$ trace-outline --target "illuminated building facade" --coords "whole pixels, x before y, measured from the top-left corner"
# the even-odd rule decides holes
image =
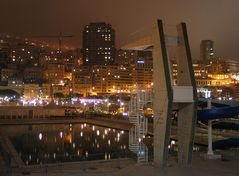
[[[91,23],[88,25],[86,25],[83,31],[83,61],[84,65],[110,65],[114,63],[115,57],[115,31],[110,24],[102,23]]]
[[[118,65],[128,65],[128,66],[132,64],[136,64],[134,63],[136,62],[138,57],[137,56],[137,51],[133,50],[119,50],[118,49],[116,58],[115,63]]]
[[[1,81],[5,82],[9,80],[8,79],[15,77],[17,72],[16,73],[16,69],[4,68],[5,69],[1,69]]]
[[[129,93],[134,89],[145,86],[147,88],[152,86],[152,53],[149,51],[118,50],[115,64],[111,65],[99,65],[95,64],[91,65],[84,65],[77,68],[75,70],[73,73],[73,92],[78,93],[85,95],[94,94]]]
[[[73,88],[73,92],[76,93],[86,95],[90,94],[92,90],[92,72],[91,67],[87,66],[81,66],[77,68],[73,71],[72,80]]]
[[[235,74],[239,72],[239,61],[237,60],[233,60],[228,58],[224,59],[226,58],[218,58],[218,59],[221,63],[221,67],[224,69],[222,69],[224,73],[228,73]]]
[[[37,46],[28,44],[20,43],[12,46],[11,45],[10,62],[15,63],[20,66],[25,65],[30,66],[28,65],[34,66],[38,66],[39,64],[39,48]]]
[[[44,68],[48,68],[46,67],[50,64],[59,64],[60,62],[60,61],[57,56],[57,53],[56,52],[52,52],[48,53],[49,52],[43,52],[45,53],[41,53],[39,59],[40,66]]]
[[[22,87],[24,83],[22,78],[20,77],[13,77],[8,79],[8,85],[7,83],[8,86],[17,87]]]
[[[200,46],[200,60],[204,62],[202,63],[209,64],[207,63],[212,63],[214,57],[213,42],[212,40],[202,40]]]
[[[77,50],[70,51],[66,52],[68,51],[62,53],[63,61],[64,66],[65,64],[65,70],[66,72],[70,72],[71,73],[74,69],[75,68],[81,65],[82,65],[82,55],[79,49],[75,49]]]
[[[132,86],[135,87],[147,87],[151,85],[152,81],[153,67],[153,63],[152,52],[150,51],[143,51],[125,50],[119,50],[117,54],[117,62],[115,62],[119,65],[127,66],[130,71],[129,75],[131,76],[132,82]]]
[[[50,83],[58,84],[62,82],[65,74],[65,66],[62,64],[48,64],[47,71],[47,79],[49,82]]]
[[[42,68],[36,67],[28,67],[24,69],[24,82],[27,83],[41,83],[43,80],[43,72]]]
[[[40,96],[43,101],[50,101],[51,95],[52,97],[51,92],[51,85],[47,83],[45,83],[41,85],[40,94]]]
[[[132,68],[132,82],[138,86],[141,87],[146,86],[150,86],[152,82],[152,79],[153,71],[152,67],[148,67],[143,64],[137,64],[133,67]]]
[[[24,98],[26,101],[29,101],[37,99],[39,96],[39,85],[37,84],[24,84],[23,92]]]
[[[55,94],[59,94],[59,93],[65,96],[68,95],[69,95],[70,91],[70,89],[68,85],[55,85],[51,88],[53,88],[53,94],[55,97]]]
[[[122,92],[126,93],[132,85],[132,80],[131,71],[129,67],[121,66],[106,66],[95,65],[93,68],[92,73],[93,71],[92,87],[92,91],[99,94],[100,93],[111,93]]]
[[[211,92],[210,95],[212,98],[225,99],[231,99],[233,98],[238,99],[239,97],[236,92],[236,88],[235,88],[238,82],[239,78],[237,73],[239,72],[238,66],[239,62],[234,60],[220,59],[214,59],[214,63],[209,64],[205,66],[205,64],[203,63],[194,63],[193,65],[197,88],[201,90],[203,90],[200,88],[204,88],[207,89],[206,92],[209,91]],[[177,82],[177,65],[174,61],[171,65],[172,67],[173,75],[174,79],[173,79],[175,86]],[[208,94],[204,92],[203,94]]]

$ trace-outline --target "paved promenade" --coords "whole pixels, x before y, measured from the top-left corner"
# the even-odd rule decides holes
[[[202,159],[198,154],[194,158],[192,166],[186,168],[180,167],[176,164],[176,159],[172,157],[169,159],[169,163],[168,167],[164,169],[156,168],[151,165],[146,165],[140,166],[136,164],[133,160],[121,160],[120,162],[116,161],[103,163],[90,165],[86,166],[85,164],[75,163],[69,163],[65,165],[42,167],[32,168],[24,169],[26,168],[12,170],[12,175],[15,176],[25,175],[40,176],[44,175],[53,176],[238,176],[239,174],[238,160],[229,161],[217,160],[206,160]]]

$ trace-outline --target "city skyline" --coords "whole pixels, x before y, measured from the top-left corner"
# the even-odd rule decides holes
[[[192,174],[201,175],[237,175],[239,154],[239,52],[237,48],[239,44],[238,36],[239,28],[233,19],[237,17],[237,7],[239,3],[234,0],[200,0],[172,0],[128,1],[92,0],[86,1],[68,0],[9,0],[0,3],[0,163],[0,175],[93,175],[165,175]]]
[[[56,1],[36,1],[32,2],[28,0],[17,2],[10,0],[1,2],[2,11],[0,12],[1,26],[0,33],[8,33],[12,35],[27,37],[37,35],[53,35],[61,32],[68,34],[73,34],[74,38],[64,40],[64,43],[78,47],[82,47],[82,32],[85,25],[91,22],[103,22],[110,23],[116,31],[116,47],[119,48],[129,40],[134,37],[143,33],[148,33],[153,24],[157,18],[163,18],[169,25],[175,25],[178,21],[182,21],[186,22],[189,30],[189,36],[194,59],[199,59],[200,43],[201,40],[209,39],[215,41],[215,55],[230,58],[238,58],[237,47],[239,43],[237,35],[239,28],[233,19],[237,18],[237,8],[239,4],[235,0],[225,1],[221,0],[213,1],[192,1],[186,0],[182,2],[177,2],[173,0],[165,2],[161,1],[154,1],[150,3],[142,1],[140,2],[132,1],[128,2],[124,1],[116,2],[112,2],[107,0],[101,1],[92,1],[92,3],[73,1],[69,2],[60,0]],[[222,12],[228,12],[222,16]],[[12,9],[10,14],[8,9]],[[226,31],[224,26],[228,26]],[[57,43],[54,39],[52,42]]]

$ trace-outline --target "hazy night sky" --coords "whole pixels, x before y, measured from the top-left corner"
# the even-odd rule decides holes
[[[116,32],[116,40],[118,49],[123,44],[130,39],[133,34],[142,33],[139,31],[148,31],[155,22],[157,18],[162,18],[165,23],[174,25],[182,21],[187,23],[188,31],[190,39],[191,47],[194,58],[199,58],[199,44],[202,39],[210,39],[215,41],[215,51],[217,56],[235,58],[239,58],[239,25],[238,21],[239,17],[239,0],[147,0],[1,0],[0,5],[0,33],[7,33],[18,36],[39,35],[50,35],[57,34],[61,31],[66,34],[72,34],[76,37],[72,39],[67,39],[66,43],[81,47],[82,39],[82,31],[84,26],[90,22],[103,22],[111,23]]]

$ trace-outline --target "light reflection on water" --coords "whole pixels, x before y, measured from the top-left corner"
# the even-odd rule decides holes
[[[49,163],[66,162],[101,159],[105,160],[110,159],[123,157],[127,157],[129,155],[128,144],[128,132],[114,129],[101,127],[84,123],[85,124],[49,125],[34,125],[28,126],[28,130],[22,131],[9,136],[17,151],[20,155],[23,161],[28,165]]]

